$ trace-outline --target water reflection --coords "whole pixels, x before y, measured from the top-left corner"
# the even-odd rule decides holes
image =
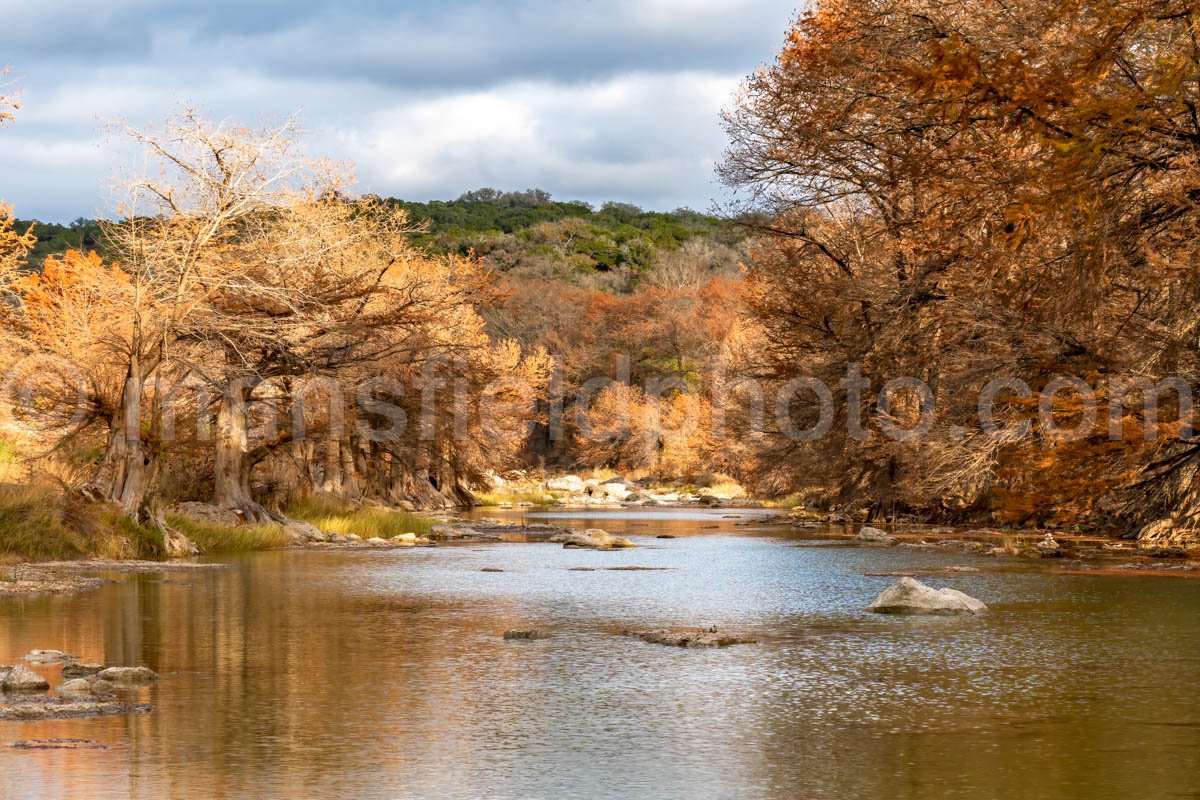
[[[605,516],[602,525],[643,545],[632,551],[598,553],[531,544],[474,545],[390,552],[258,554],[208,572],[136,577],[83,596],[0,602],[0,664],[37,647],[54,647],[108,663],[145,663],[167,677],[143,693],[154,713],[122,718],[0,725],[0,798],[468,798],[738,797],[767,798],[944,797],[1103,798],[1195,796],[1200,787],[1200,651],[1200,584],[1188,580],[1065,576],[1013,571],[960,574],[941,581],[982,597],[996,610],[987,620],[893,619],[861,610],[887,580],[863,572],[974,562],[959,556],[880,549],[799,548],[756,521],[703,511],[698,517]],[[626,626],[718,624],[760,634],[761,644],[717,651],[687,651],[653,646],[612,635]],[[107,750],[21,751],[6,748],[13,740],[86,737],[109,746]],[[502,630],[537,625],[554,631],[547,641],[503,642]],[[663,566],[665,571],[605,571],[616,565]]]

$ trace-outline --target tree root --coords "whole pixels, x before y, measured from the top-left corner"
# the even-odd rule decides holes
[[[1140,545],[1158,547],[1189,547],[1200,546],[1200,520],[1190,516],[1182,518],[1162,518],[1146,525],[1138,532],[1137,540]]]

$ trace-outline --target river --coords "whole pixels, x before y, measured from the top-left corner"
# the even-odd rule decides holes
[[[566,550],[555,544],[478,544],[402,550],[276,551],[225,559],[213,570],[129,576],[90,593],[0,601],[0,663],[13,664],[30,648],[60,648],[88,660],[151,666],[165,679],[137,695],[155,710],[132,716],[30,723],[0,722],[0,799],[265,798],[581,798],[1022,798],[1200,798],[1200,581],[1157,577],[1065,575],[1034,565],[907,549],[823,546],[733,510],[531,514],[528,519],[604,529],[635,539],[638,549],[610,552]],[[866,613],[865,606],[893,579],[864,574],[969,564],[983,570],[923,579],[965,590],[992,606],[984,618],[900,618]],[[626,628],[704,625],[755,634],[759,643],[712,650],[672,649],[617,635]],[[86,738],[104,749],[18,750],[8,746],[20,739]],[[505,641],[503,630],[535,626],[553,633],[546,641]],[[663,568],[643,571],[604,570],[612,565]]]

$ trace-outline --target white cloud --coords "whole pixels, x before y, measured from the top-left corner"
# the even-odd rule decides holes
[[[741,77],[772,55],[794,10],[792,0],[618,0],[614,2],[384,3],[356,0],[334,6],[307,0],[274,0],[234,15],[235,0],[193,0],[163,5],[144,0],[114,0],[101,6],[70,0],[48,0],[30,7],[18,25],[0,30],[0,53],[13,62],[24,90],[24,106],[15,125],[0,132],[0,195],[25,215],[59,220],[96,212],[107,200],[103,187],[129,154],[99,132],[103,121],[118,117],[146,127],[187,103],[217,117],[234,117],[251,123],[301,112],[312,153],[357,162],[362,189],[411,199],[446,198],[480,186],[545,188],[560,198],[631,201],[647,207],[708,206],[717,190],[711,171],[724,146],[717,113],[729,103]],[[96,35],[60,37],[66,18],[77,20]]]

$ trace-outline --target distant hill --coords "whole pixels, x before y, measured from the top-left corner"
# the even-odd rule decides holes
[[[725,248],[738,245],[744,232],[725,220],[688,209],[665,212],[647,211],[628,203],[608,202],[597,208],[581,201],[556,201],[544,190],[506,191],[484,188],[466,193],[454,200],[421,202],[390,198],[385,201],[406,208],[413,222],[425,225],[425,231],[414,236],[417,244],[438,252],[477,253],[492,270],[577,282],[597,273],[619,272],[625,285],[653,267],[665,254],[679,250],[686,241],[699,238]],[[67,225],[18,220],[17,231],[24,231],[33,223],[38,241],[28,261],[37,269],[47,255],[73,249],[104,251],[98,222],[81,218]]]
[[[17,233],[25,233],[32,224],[38,241],[29,255],[28,264],[39,268],[47,255],[64,253],[67,249],[88,250],[103,250],[100,229],[96,221],[80,218],[67,225],[27,220],[17,220],[14,225]]]

